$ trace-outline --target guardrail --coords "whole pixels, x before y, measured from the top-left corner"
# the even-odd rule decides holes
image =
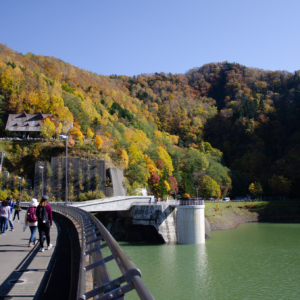
[[[166,203],[170,205],[204,205],[204,200],[167,200]]]
[[[204,205],[204,200],[168,200],[166,201],[161,201],[153,203],[138,202],[134,202],[131,204],[131,208],[133,206],[146,206],[153,205],[151,206],[160,205],[177,205],[175,206],[184,205]]]
[[[89,213],[84,211],[79,208],[69,206],[67,207],[60,205],[52,205],[53,211],[69,216],[77,222],[80,228],[81,240],[81,257],[79,278],[77,294],[77,300],[84,300],[92,298],[99,300],[125,299],[125,294],[134,289],[135,289],[141,300],[153,300],[153,297],[141,279],[141,273],[132,262],[118,244],[101,222],[95,217]],[[122,276],[118,278],[111,280],[106,263],[114,259],[121,272]],[[93,270],[93,278],[94,288],[90,291],[86,292],[85,275],[88,270]],[[105,246],[109,248],[111,255],[104,257],[102,251]],[[90,264],[86,265],[86,256],[90,254]],[[21,207],[28,207],[29,203],[21,203]]]

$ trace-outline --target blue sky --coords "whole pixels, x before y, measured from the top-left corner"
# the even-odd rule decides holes
[[[235,62],[248,66],[268,70],[286,70],[292,72],[300,69],[300,41],[299,37],[300,27],[300,0],[294,0],[225,0],[198,1],[194,0],[151,0],[105,0],[49,0],[0,0],[0,42],[23,54],[30,52],[47,56],[54,56],[81,68],[105,75],[134,75],[158,72],[184,73],[191,68],[199,67],[207,63],[224,61]]]

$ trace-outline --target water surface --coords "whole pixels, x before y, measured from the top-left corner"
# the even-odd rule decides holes
[[[124,243],[120,243],[124,250],[134,263],[142,272],[142,278],[148,288],[156,299],[269,299],[300,299],[300,224],[285,224],[252,223],[241,225],[235,229],[210,232],[212,238],[207,240],[205,245],[179,245],[175,244],[155,245]],[[127,299],[139,299],[134,293],[129,292]]]

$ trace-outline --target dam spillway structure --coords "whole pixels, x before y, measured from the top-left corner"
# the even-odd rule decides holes
[[[99,217],[106,221],[107,228],[116,240],[138,242],[147,240],[153,242],[188,244],[205,244],[205,217],[204,208],[205,210],[204,200],[168,200],[165,202],[156,202],[153,196],[119,196],[103,199],[98,199],[82,202],[73,203],[73,205],[86,211],[93,212],[104,213]]]
[[[205,244],[205,208],[204,201],[200,201],[201,205],[177,205],[177,244]]]

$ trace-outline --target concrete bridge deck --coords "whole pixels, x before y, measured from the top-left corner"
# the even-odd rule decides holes
[[[155,203],[155,201],[154,196],[115,196],[117,197],[112,197],[108,198],[91,200],[82,202],[74,202],[73,205],[74,207],[78,207],[88,212],[109,211],[127,211],[131,209],[131,207],[137,203],[142,204],[150,204]]]
[[[0,235],[0,299],[8,299],[21,300],[37,299],[42,290],[42,287],[47,281],[52,262],[53,254],[55,251],[58,232],[55,223],[53,223],[53,227],[50,231],[50,238],[54,248],[39,253],[39,244],[31,248],[28,247],[28,243],[30,235],[30,231],[28,227],[23,233],[24,217],[25,212],[24,210],[20,212],[20,222],[14,221],[14,231],[8,230],[5,235]],[[22,280],[22,283],[10,283],[11,280]],[[24,272],[24,270],[35,270],[31,272]],[[37,232],[35,237],[39,237],[38,232]]]

